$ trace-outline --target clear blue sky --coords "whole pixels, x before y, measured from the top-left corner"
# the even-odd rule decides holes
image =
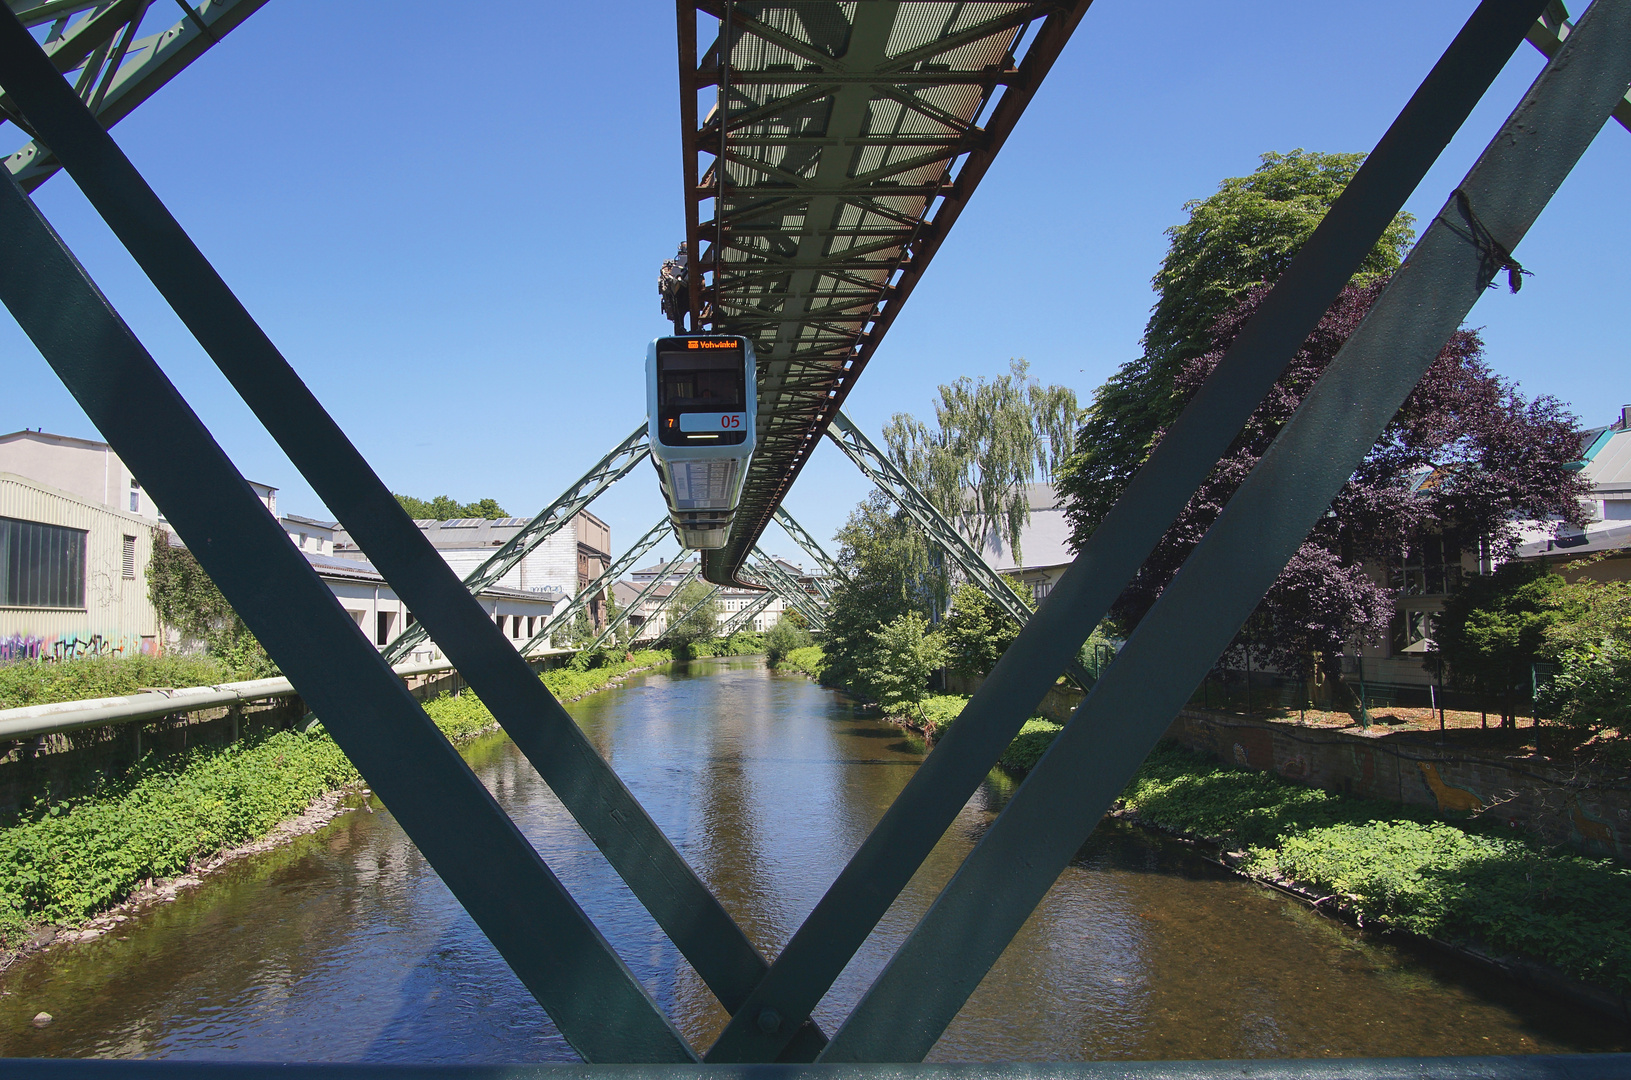
[[[514,514],[531,515],[643,419],[643,345],[663,329],[653,281],[683,232],[673,5],[489,3],[478,22],[450,19],[445,3],[345,4],[274,0],[114,130],[120,143],[392,489],[422,496],[495,497]],[[1185,201],[1212,193],[1222,178],[1249,172],[1267,149],[1369,150],[1471,11],[1474,3],[1096,2],[859,384],[846,410],[875,435],[893,412],[926,410],[937,382],[1004,372],[1010,357],[1025,357],[1042,380],[1070,385],[1084,399],[1120,363],[1134,356],[1152,298],[1149,283]],[[1631,229],[1623,198],[1631,171],[1631,134],[1611,122],[1515,254],[1534,273],[1519,296],[1490,291],[1473,312],[1494,367],[1530,393],[1558,396],[1589,426],[1608,422],[1631,396],[1631,358],[1623,323]],[[320,517],[328,513],[62,174],[36,193],[42,207],[247,476],[280,487],[283,510]],[[97,434],[9,316],[0,313],[0,431],[31,427],[92,438]],[[1407,207],[1425,222],[1434,214],[1542,66],[1540,54],[1525,44]],[[792,513],[825,541],[867,489],[847,460],[824,444],[786,502]],[[623,547],[662,514],[654,475],[642,468],[594,505]],[[795,554],[778,531],[769,549]]]

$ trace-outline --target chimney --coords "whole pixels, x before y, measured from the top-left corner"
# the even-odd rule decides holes
[[[1619,425],[1620,430],[1626,430],[1631,429],[1631,405],[1624,405],[1622,408]]]

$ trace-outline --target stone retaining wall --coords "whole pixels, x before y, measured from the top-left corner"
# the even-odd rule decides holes
[[[1454,737],[1441,744],[1436,733],[1404,732],[1371,735],[1185,709],[1169,729],[1167,737],[1229,763],[1272,772],[1295,783],[1386,801],[1424,807],[1445,815],[1485,814],[1586,854],[1631,860],[1631,780],[1623,776],[1594,775],[1533,756],[1456,745]]]

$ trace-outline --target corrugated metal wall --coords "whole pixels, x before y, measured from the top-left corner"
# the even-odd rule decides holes
[[[0,473],[0,516],[85,530],[88,534],[85,573],[85,608],[56,610],[0,607],[0,662],[34,656],[65,658],[87,655],[125,655],[158,649],[157,619],[148,596],[146,569],[152,553],[151,521],[88,501],[15,474]],[[135,538],[132,577],[125,577],[125,537]]]

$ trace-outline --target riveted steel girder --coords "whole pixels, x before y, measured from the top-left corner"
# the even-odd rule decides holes
[[[182,18],[162,31],[136,38],[152,0],[54,0],[8,0],[10,7],[26,27],[55,23],[43,47],[57,69],[69,75],[77,92],[104,128],[112,127],[267,2],[263,0],[206,0],[194,7],[188,6]],[[32,191],[61,168],[54,155],[33,139],[5,159],[5,166],[26,191]],[[17,120],[4,97],[0,95],[0,119]]]
[[[752,336],[759,359],[759,419],[755,456],[727,545],[702,554],[705,578],[730,584],[859,373],[1087,8],[1088,0],[952,5],[906,0],[820,6],[798,3],[740,5],[680,0],[678,6],[687,229],[693,262],[692,325]],[[698,62],[694,29],[699,11],[721,18],[721,36]],[[716,86],[720,102],[703,122],[696,122],[698,90]],[[820,358],[827,366],[794,374],[793,362]],[[712,220],[703,221],[703,202],[713,203]]]

